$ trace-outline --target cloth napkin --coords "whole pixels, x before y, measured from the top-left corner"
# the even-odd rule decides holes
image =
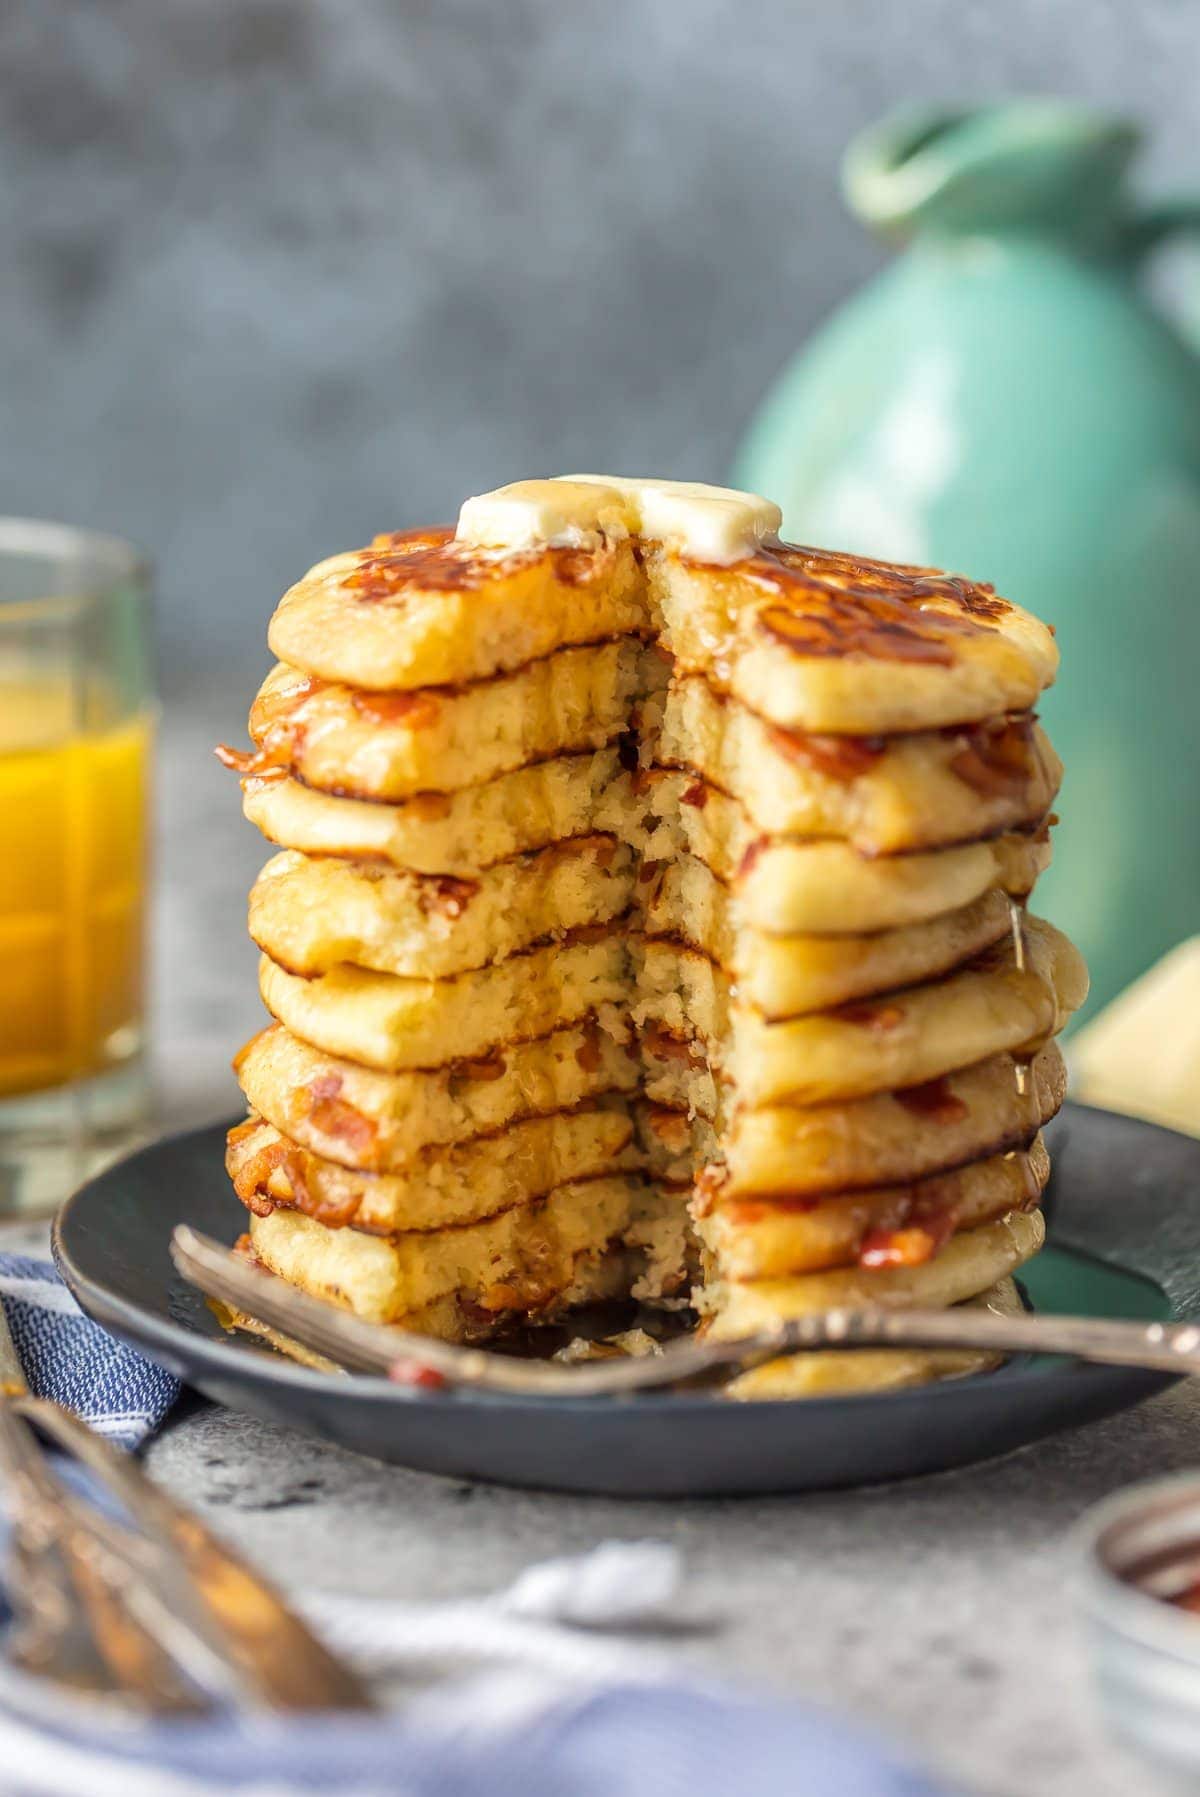
[[[0,1678],[0,1786],[8,1797],[231,1797],[290,1797],[322,1791],[349,1797],[723,1797],[740,1790],[767,1797],[938,1797],[934,1785],[890,1749],[833,1717],[710,1682],[681,1668],[679,1639],[718,1622],[689,1611],[685,1567],[671,1543],[607,1542],[586,1554],[531,1566],[508,1589],[478,1599],[440,1604],[409,1604],[290,1594],[328,1643],[370,1672],[405,1677],[416,1693],[376,1715],[249,1716],[221,1711],[198,1721],[133,1724],[7,1667]],[[163,1420],[178,1395],[179,1383],[84,1317],[49,1262],[0,1254],[0,1296],[32,1390],[70,1406],[109,1438],[133,1449]]]

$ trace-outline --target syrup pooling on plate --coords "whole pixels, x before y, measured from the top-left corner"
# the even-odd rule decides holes
[[[282,600],[269,634],[278,661],[251,713],[255,755],[242,762],[248,814],[280,849],[251,895],[251,930],[264,952],[260,989],[275,1023],[239,1057],[251,1121],[229,1144],[255,1255],[283,1277],[376,1319],[468,1340],[617,1296],[674,1310],[690,1297],[703,1329],[722,1334],[838,1301],[965,1303],[1001,1285],[1041,1241],[1036,1206],[1049,1167],[1039,1132],[1062,1102],[1062,1064],[1052,1039],[1081,1000],[1086,979],[1069,943],[1021,909],[1049,853],[1044,827],[1061,772],[1032,710],[1057,665],[1046,628],[984,584],[780,543],[778,509],[753,495],[659,480],[580,476],[508,486],[465,503],[457,530],[395,533],[320,565]],[[747,1374],[734,1395],[825,1391],[972,1370],[979,1359],[829,1353]]]

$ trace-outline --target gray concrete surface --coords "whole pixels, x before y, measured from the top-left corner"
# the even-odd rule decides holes
[[[1091,1700],[1076,1607],[1069,1533],[1086,1506],[1127,1482],[1200,1462],[1200,1390],[1176,1389],[1138,1410],[980,1469],[889,1488],[793,1499],[652,1504],[538,1495],[465,1485],[376,1465],[284,1431],[205,1406],[190,1410],[168,1428],[149,1454],[151,1469],[286,1584],[422,1599],[486,1592],[534,1558],[579,1549],[609,1537],[666,1536],[683,1548],[703,1601],[725,1625],[686,1648],[691,1660],[868,1718],[901,1738],[968,1790],[1018,1797],[1151,1797],[1170,1788],[1109,1742]],[[235,734],[255,673],[248,668],[241,681],[168,711],[162,758],[162,831],[157,1026],[163,1117],[175,1127],[232,1109],[229,1053],[260,1017],[253,991],[253,956],[242,936],[244,891],[264,850],[238,816],[236,788],[207,752],[215,737]]]
[[[809,0],[438,0],[9,0],[0,10],[0,510],[68,517],[142,538],[161,562],[166,676],[175,684],[199,660],[227,666],[258,645],[261,608],[316,558],[386,528],[453,515],[463,495],[518,476],[583,466],[719,479],[750,408],[807,332],[883,255],[845,214],[836,191],[840,148],[857,128],[903,100],[1070,93],[1142,118],[1154,136],[1143,174],[1151,186],[1196,186],[1195,96],[1200,83],[1200,14],[1192,0]]]

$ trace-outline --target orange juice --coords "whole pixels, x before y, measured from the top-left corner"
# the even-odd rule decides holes
[[[75,727],[80,696],[65,677],[0,681],[0,1097],[34,1092],[116,1068],[138,1050],[142,1030],[144,909],[148,787],[154,718],[147,712],[117,720],[92,692],[85,709],[97,720],[81,732]]]

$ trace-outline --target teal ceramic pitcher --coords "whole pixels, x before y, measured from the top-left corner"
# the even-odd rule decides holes
[[[859,219],[911,247],[814,337],[761,406],[738,457],[736,480],[781,502],[789,538],[944,567],[987,580],[1056,625],[1064,663],[1042,714],[1067,767],[1055,860],[1037,904],[1077,940],[1093,969],[1093,1006],[1111,996],[1173,943],[1200,929],[1200,361],[1138,288],[1148,253],[1177,229],[1200,230],[1200,200],[1139,207],[1124,183],[1139,134],[1128,124],[1070,104],[1036,100],[967,111],[922,111],[887,120],[852,143],[844,165],[845,194]]]

